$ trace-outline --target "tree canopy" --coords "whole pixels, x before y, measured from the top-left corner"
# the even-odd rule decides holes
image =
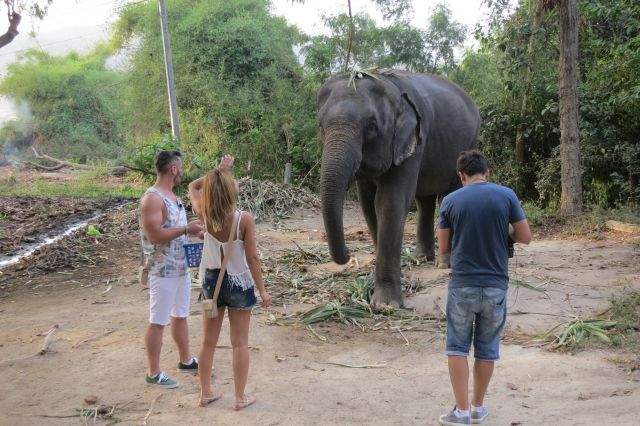
[[[409,24],[404,15],[411,3],[402,1],[394,1],[388,2],[380,0],[385,16],[396,18],[383,25],[377,25],[374,19],[366,14],[355,15],[353,20],[355,29],[352,51],[355,67],[364,69],[383,68],[401,68],[417,72],[448,73],[456,67],[455,50],[461,48],[466,36],[466,28],[453,20],[450,9],[443,3],[436,6],[429,20],[427,30],[422,30]],[[314,36],[303,48],[305,68],[319,81],[324,81],[329,75],[344,70],[350,20],[347,14],[343,13],[335,16],[325,17],[326,24],[330,31],[329,35]]]
[[[556,10],[540,10],[537,17],[534,0],[521,1],[514,14],[504,15],[497,9],[489,27],[477,32],[480,45],[478,49],[466,53],[454,78],[469,92],[481,109],[483,119],[481,147],[490,156],[497,179],[515,187],[525,197],[553,205],[558,202],[560,186],[558,95],[558,19]],[[580,4],[580,126],[586,203],[605,206],[640,195],[638,185],[640,149],[640,76],[632,71],[639,65],[640,29],[640,5],[634,1],[583,0]],[[520,128],[526,141],[525,160],[521,165],[516,162],[514,143]],[[528,100],[523,108],[523,97]]]
[[[346,6],[336,14],[324,17],[328,31],[323,35],[309,36],[270,13],[268,0],[169,0],[168,8],[182,136],[181,147],[188,155],[193,172],[211,166],[222,151],[237,155],[242,174],[280,180],[285,163],[292,161],[294,182],[315,183],[320,151],[315,118],[315,92],[328,76],[344,69],[350,24]],[[353,16],[352,65],[361,69],[394,67],[446,75],[468,91],[481,110],[483,121],[480,146],[490,159],[495,180],[515,187],[524,198],[552,206],[558,204],[560,185],[558,97],[558,14],[538,0],[521,0],[512,8],[510,0],[485,0],[491,14],[474,32],[476,46],[465,50],[463,44],[470,30],[454,20],[445,2],[435,7],[420,28],[411,25],[411,0],[373,0],[385,19],[381,24],[365,13]],[[113,42],[85,55],[55,57],[39,52],[28,52],[19,62],[10,66],[0,91],[30,106],[40,142],[50,152],[82,159],[123,157],[150,164],[154,150],[171,142],[161,41],[156,4],[150,1],[124,6],[113,29]],[[606,206],[639,198],[640,152],[640,6],[635,0],[582,0],[580,4],[580,124],[586,204]],[[126,68],[114,71],[105,67],[106,58],[120,51],[129,52]]]
[[[316,160],[315,125],[313,120],[314,94],[304,78],[304,73],[292,49],[304,40],[304,36],[281,18],[269,15],[267,0],[233,0],[222,2],[178,0],[169,2],[168,9],[178,103],[183,132],[182,148],[192,155],[203,167],[212,165],[220,151],[230,152],[254,175],[267,178],[278,178],[288,158],[293,156],[297,174],[311,167]],[[127,81],[125,97],[132,136],[137,142],[156,138],[168,131],[166,92],[161,41],[156,8],[154,4],[138,4],[124,9],[116,28],[116,39],[121,46],[134,44],[130,70],[126,76]]]

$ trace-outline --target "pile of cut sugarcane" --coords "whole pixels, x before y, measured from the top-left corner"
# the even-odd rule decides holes
[[[297,208],[318,208],[320,205],[320,200],[318,196],[305,189],[283,184],[246,178],[241,178],[239,182],[240,189],[239,200],[240,207],[245,210],[250,211],[258,221],[277,220],[283,219],[291,216]]]
[[[540,340],[550,341],[550,349],[559,349],[570,350],[579,347],[587,342],[591,338],[595,338],[600,341],[607,344],[611,343],[610,334],[613,328],[617,325],[616,321],[600,319],[582,319],[577,317],[572,320],[561,324],[559,324],[540,336]]]

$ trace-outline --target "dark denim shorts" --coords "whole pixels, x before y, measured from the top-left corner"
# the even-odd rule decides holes
[[[257,301],[253,286],[243,291],[242,287],[231,284],[229,280],[226,271],[225,273],[218,296],[217,303],[217,307],[227,307],[231,309],[236,309],[249,310],[253,308]],[[212,298],[220,270],[218,269],[206,269],[202,287],[205,298]]]
[[[447,324],[446,355],[468,356],[472,341],[474,348],[474,357],[481,360],[494,361],[499,359],[499,348],[500,336],[505,324],[507,311],[506,307],[507,293],[504,289],[489,287],[462,287],[458,288],[449,288],[446,309]]]

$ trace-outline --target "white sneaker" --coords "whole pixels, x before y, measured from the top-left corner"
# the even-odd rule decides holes
[[[479,424],[483,422],[485,420],[489,413],[487,408],[483,406],[478,409],[479,410],[473,411],[473,409],[470,413],[471,424]]]

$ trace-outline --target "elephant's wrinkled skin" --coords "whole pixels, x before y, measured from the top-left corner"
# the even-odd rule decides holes
[[[331,254],[334,261],[342,265],[350,259],[344,239],[343,220],[343,203],[347,189],[356,180],[361,204],[367,224],[376,246],[376,258],[374,304],[402,305],[400,258],[404,226],[411,203],[416,200],[419,212],[417,237],[419,251],[429,259],[434,259],[434,213],[436,198],[457,188],[459,184],[455,169],[457,156],[461,152],[475,147],[480,124],[479,112],[470,97],[456,85],[438,76],[391,70],[370,75],[366,74],[352,82],[346,75],[335,76],[324,84],[318,94],[318,119],[323,147],[321,178],[321,195],[323,207],[323,218]]]

